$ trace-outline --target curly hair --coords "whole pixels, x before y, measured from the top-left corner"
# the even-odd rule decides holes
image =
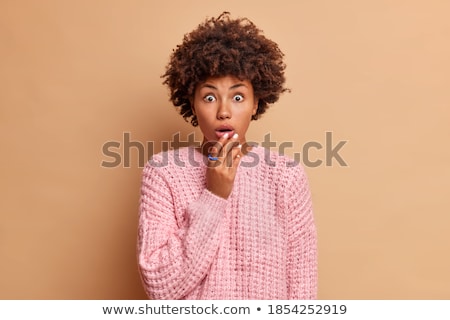
[[[207,19],[194,30],[184,36],[182,44],[177,46],[173,51],[165,73],[161,77],[166,79],[162,82],[170,88],[170,100],[186,121],[190,120],[192,126],[198,126],[197,117],[193,114],[191,103],[197,85],[210,77],[231,76],[250,81],[253,87],[255,96],[258,100],[258,106],[256,114],[251,118],[256,121],[267,109],[268,105],[277,101],[281,93],[289,90],[284,87],[285,80],[284,71],[286,66],[283,61],[283,54],[276,43],[264,36],[261,30],[256,27],[253,22],[246,18],[230,19],[230,12],[224,12],[217,18]]]

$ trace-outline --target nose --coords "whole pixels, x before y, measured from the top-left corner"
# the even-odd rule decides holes
[[[226,101],[221,101],[219,105],[219,107],[217,111],[217,119],[219,120],[230,119],[231,117],[231,112],[230,103],[229,103]]]

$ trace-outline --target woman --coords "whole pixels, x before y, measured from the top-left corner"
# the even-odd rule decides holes
[[[186,36],[173,53],[163,77],[171,92],[171,100],[184,118],[200,128],[204,136],[201,148],[186,147],[154,155],[144,169],[141,192],[138,251],[139,266],[145,290],[151,299],[315,299],[317,295],[317,249],[316,232],[307,177],[300,164],[293,165],[289,158],[247,142],[245,136],[251,121],[258,119],[285,89],[283,54],[275,43],[267,38],[249,19],[231,19],[227,12],[218,17],[207,20]]]

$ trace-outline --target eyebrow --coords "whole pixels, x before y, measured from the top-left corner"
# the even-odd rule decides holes
[[[208,88],[217,90],[217,86],[216,88],[214,85],[206,83],[201,86],[201,88]],[[243,83],[238,83],[234,85],[229,88],[230,89],[235,89],[241,87],[248,87]]]

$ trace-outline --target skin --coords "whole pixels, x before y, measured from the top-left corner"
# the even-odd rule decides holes
[[[199,126],[204,136],[203,146],[207,145],[211,148],[202,148],[203,152],[218,157],[217,161],[209,160],[206,175],[206,186],[209,191],[222,198],[227,199],[231,193],[241,157],[247,152],[240,147],[246,143],[245,136],[251,120],[252,115],[256,114],[258,102],[254,95],[253,86],[249,80],[241,80],[233,76],[225,76],[221,77],[209,78],[204,82],[199,83],[196,87],[192,103],[194,113],[197,117]],[[218,133],[217,129],[227,125],[233,129],[229,134]]]

